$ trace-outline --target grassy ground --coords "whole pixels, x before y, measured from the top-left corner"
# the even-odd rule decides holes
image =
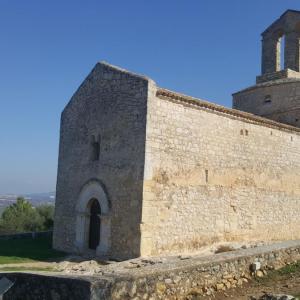
[[[21,267],[23,266],[18,266],[8,267],[10,266],[1,267],[1,264],[0,267],[0,272],[23,272],[31,271],[48,272],[61,272],[59,271],[53,267],[40,267],[29,266]]]
[[[297,262],[286,266],[276,271],[271,272],[265,277],[257,279],[256,278],[257,282],[262,284],[270,282],[275,282],[279,281],[284,278],[287,278],[287,282],[291,281],[291,277],[293,279],[300,276],[300,261]],[[297,292],[294,292],[293,295],[295,297],[300,298],[300,287],[299,287]]]
[[[39,237],[34,239],[27,238],[8,240],[0,240],[0,265],[2,264],[21,263],[37,261],[45,261],[54,260],[61,257],[65,255],[63,252],[57,251],[52,249],[52,243],[50,237]]]
[[[284,277],[295,276],[297,275],[298,277],[300,274],[300,261],[287,265],[282,268],[275,271],[270,271],[267,276],[259,278],[255,278],[256,282],[262,284],[272,281],[274,282]]]

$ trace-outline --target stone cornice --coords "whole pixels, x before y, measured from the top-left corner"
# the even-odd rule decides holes
[[[273,112],[271,112],[267,114],[263,114],[262,117],[265,117],[273,115],[278,115],[287,113],[292,112],[299,111],[300,113],[300,106],[299,106],[286,110],[277,110]]]
[[[158,88],[156,92],[156,96],[160,98],[178,102],[187,105],[197,108],[211,111],[213,113],[221,114],[225,116],[241,120],[242,121],[253,124],[260,125],[289,132],[300,135],[300,128],[281,123],[268,119],[249,113],[234,109],[226,108],[226,107],[209,102],[167,90],[166,89]]]
[[[285,84],[298,83],[300,82],[300,78],[281,78],[283,79],[279,79],[268,81],[251,86],[247,88],[241,90],[232,94],[232,95],[236,95],[240,94],[244,92],[250,91],[261,88],[266,87],[275,86]]]

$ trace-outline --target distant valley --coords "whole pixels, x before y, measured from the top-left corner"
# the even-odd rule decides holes
[[[12,194],[0,194],[0,211],[3,211],[4,208],[16,202],[17,197],[23,197],[30,202],[33,206],[37,206],[43,204],[49,204],[54,205],[55,203],[55,192],[47,192],[45,193],[37,193],[20,195]]]

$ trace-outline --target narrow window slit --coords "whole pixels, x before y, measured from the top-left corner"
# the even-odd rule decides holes
[[[93,134],[91,141],[91,160],[94,161],[98,161],[100,157],[100,143],[101,139],[99,134],[96,140],[96,138]]]
[[[205,170],[205,180],[207,184],[208,182],[208,170]]]

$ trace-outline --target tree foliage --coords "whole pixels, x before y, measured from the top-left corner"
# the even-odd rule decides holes
[[[22,197],[18,197],[16,202],[8,207],[3,211],[0,221],[0,233],[13,233],[28,232],[32,232],[51,229],[53,226],[53,221],[54,207],[49,205],[42,205],[35,208],[27,201]]]
[[[36,209],[42,220],[42,229],[44,230],[48,230],[53,228],[53,223],[54,223],[53,219],[54,215],[54,206],[52,205],[48,205],[44,204],[46,205],[41,205],[36,208]]]

